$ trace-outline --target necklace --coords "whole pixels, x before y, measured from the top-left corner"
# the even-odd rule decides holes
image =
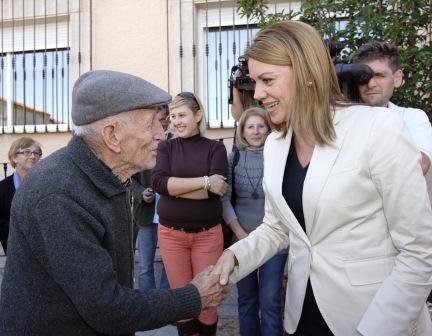
[[[256,185],[253,184],[251,179],[248,173],[248,170],[246,165],[247,157],[247,151],[245,151],[245,166],[244,164],[246,175],[253,190],[251,194],[251,197],[254,199],[258,199],[259,197],[257,190],[259,186],[262,182],[263,174],[263,169],[261,169],[261,173],[257,183],[256,184]]]

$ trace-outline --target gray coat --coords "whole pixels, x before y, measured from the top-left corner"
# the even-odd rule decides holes
[[[29,174],[16,194],[12,205],[8,254],[0,299],[0,336],[17,335],[126,335],[138,330],[153,329],[174,321],[198,316],[202,304],[197,289],[191,285],[175,290],[153,290],[145,291],[133,290],[133,259],[129,194],[126,188],[105,164],[98,160],[81,138],[74,136],[66,148],[60,150],[40,162]]]

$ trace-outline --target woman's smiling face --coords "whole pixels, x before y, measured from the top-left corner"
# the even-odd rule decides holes
[[[277,125],[281,124],[287,120],[287,114],[289,110],[290,101],[294,90],[294,81],[293,71],[291,66],[282,66],[269,64],[258,61],[254,59],[250,58],[248,64],[250,76],[255,82],[255,90],[254,99],[260,101],[269,115],[272,122]]]

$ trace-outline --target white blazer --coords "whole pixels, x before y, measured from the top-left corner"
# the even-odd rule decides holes
[[[289,247],[288,274],[284,326],[288,333],[294,333],[300,318],[307,282],[310,278],[317,304],[328,326],[336,336],[363,335],[371,336],[432,335],[432,326],[425,303],[432,286],[432,211],[420,165],[420,153],[410,139],[404,124],[397,113],[386,108],[375,108],[363,106],[352,106],[336,111],[334,121],[337,138],[333,146],[315,146],[304,184],[303,195],[303,208],[307,235],[303,230],[285,201],[282,192],[282,182],[292,134],[291,129],[285,138],[278,131],[270,134],[265,144],[263,185],[266,197],[265,217],[262,224],[246,238],[230,247],[240,262],[230,278],[234,283],[261,265],[280,250]]]

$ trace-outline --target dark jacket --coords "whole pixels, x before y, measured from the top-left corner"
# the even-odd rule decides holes
[[[6,254],[7,251],[7,242],[9,231],[10,210],[13,197],[15,193],[15,188],[13,178],[13,174],[0,182],[0,241]]]
[[[2,287],[0,303],[0,336],[17,335],[120,335],[131,334],[135,331],[153,329],[174,321],[198,316],[202,304],[197,289],[192,284],[177,290],[153,290],[145,291],[133,290],[133,264],[130,198],[126,188],[105,164],[98,160],[81,138],[74,136],[67,147],[58,151],[42,161],[31,171],[17,192],[12,203],[8,257]]]
[[[133,176],[131,182],[133,201],[133,218],[135,223],[140,226],[143,227],[152,225],[155,212],[155,202],[148,203],[143,200],[142,195],[143,192],[146,188],[151,187],[151,170],[145,170],[138,173]]]

